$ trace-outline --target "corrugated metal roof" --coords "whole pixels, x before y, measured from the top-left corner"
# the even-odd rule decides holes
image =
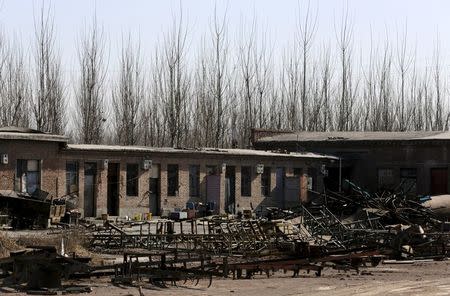
[[[66,150],[71,151],[88,151],[111,152],[130,152],[153,153],[194,154],[241,156],[257,156],[270,157],[295,158],[332,159],[339,159],[333,156],[315,153],[305,152],[285,153],[268,151],[245,149],[221,149],[213,148],[183,149],[179,148],[161,147],[128,146],[110,145],[77,144],[68,144]]]
[[[356,131],[354,132],[300,132],[286,133],[272,136],[264,137],[257,139],[257,142],[324,142],[322,141],[331,142],[358,141],[415,141],[438,140],[450,140],[450,132],[446,131],[419,131],[397,132],[362,132]]]
[[[33,129],[20,127],[14,127],[10,126],[8,127],[0,127],[0,139],[7,140],[20,140],[39,141],[54,142],[58,142],[67,143],[69,139],[65,136],[61,135],[56,135],[47,133]]]

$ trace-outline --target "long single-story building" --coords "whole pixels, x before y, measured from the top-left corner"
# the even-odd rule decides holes
[[[450,192],[450,132],[434,131],[384,132],[298,132],[254,129],[252,135],[252,142],[253,148],[263,150],[283,150],[293,152],[308,151],[333,155],[339,157],[340,161],[328,168],[328,176],[324,181],[326,186],[336,191],[339,187],[339,180],[350,179],[358,185],[373,192],[386,189],[395,189],[399,186],[412,195],[431,195],[446,194]]]
[[[192,149],[160,148],[133,146],[92,145],[70,144],[68,137],[49,134],[26,128],[0,128],[0,190],[11,190],[33,194],[42,190],[54,197],[69,195],[77,195],[77,207],[84,217],[97,217],[103,214],[114,216],[132,216],[142,213],[164,214],[177,209],[184,209],[187,202],[199,202],[213,204],[216,213],[235,213],[248,209],[262,209],[267,206],[290,207],[308,200],[309,191],[320,191],[323,184],[323,172],[329,163],[337,161],[336,157],[309,152],[293,153],[261,151],[245,149],[218,149],[212,148]]]

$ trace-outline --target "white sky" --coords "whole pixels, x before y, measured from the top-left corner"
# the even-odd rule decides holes
[[[317,27],[315,45],[318,49],[326,43],[336,43],[335,28],[347,6],[354,32],[353,37],[354,53],[369,51],[371,33],[374,40],[384,40],[387,32],[391,41],[395,41],[397,32],[402,33],[407,22],[409,46],[412,52],[417,45],[418,67],[425,65],[432,57],[436,36],[440,35],[441,57],[444,69],[448,68],[450,55],[450,1],[436,0],[421,1],[417,0],[311,0],[311,7],[318,10]],[[51,7],[54,18],[58,42],[63,61],[63,67],[69,77],[76,69],[76,41],[85,23],[89,21],[96,10],[98,23],[103,26],[110,44],[110,71],[114,71],[122,34],[130,33],[141,40],[141,49],[148,58],[158,41],[171,25],[172,15],[178,13],[180,1],[168,0],[151,1],[137,0],[55,0],[43,2]],[[274,50],[274,59],[280,61],[279,54],[294,38],[299,11],[304,12],[301,8],[306,8],[308,1],[286,0],[230,0],[226,1],[216,0],[186,0],[181,1],[189,33],[190,55],[195,56],[200,38],[209,31],[209,24],[214,12],[214,7],[216,3],[220,15],[228,7],[229,38],[235,42],[237,34],[242,23],[249,23],[256,15],[260,28],[266,28]],[[26,50],[30,49],[34,31],[33,19],[42,2],[30,0],[3,0],[0,12],[0,24],[8,35],[23,42]]]

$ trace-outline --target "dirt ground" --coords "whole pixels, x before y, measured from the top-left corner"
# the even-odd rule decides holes
[[[411,264],[381,264],[376,267],[364,268],[360,274],[353,272],[340,272],[325,268],[321,277],[316,277],[314,273],[308,274],[302,272],[298,278],[291,278],[291,274],[276,273],[271,279],[259,274],[252,280],[244,279],[237,280],[227,279],[213,279],[211,287],[207,288],[208,282],[201,280],[197,286],[190,283],[176,287],[160,288],[147,284],[142,284],[141,289],[143,295],[244,295],[248,296],[279,295],[331,295],[335,296],[344,295],[450,295],[450,261],[424,261]],[[111,296],[140,295],[138,287],[124,287],[111,285],[106,277],[98,280],[92,280],[89,284],[93,289],[92,293],[82,295],[106,295]],[[12,293],[8,295],[26,295],[22,293]],[[86,281],[77,284],[87,285]]]

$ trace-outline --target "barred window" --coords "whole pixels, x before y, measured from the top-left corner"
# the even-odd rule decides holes
[[[79,169],[78,171],[79,166],[78,162],[74,161],[70,161],[66,162],[66,194],[78,193],[79,189]]]

